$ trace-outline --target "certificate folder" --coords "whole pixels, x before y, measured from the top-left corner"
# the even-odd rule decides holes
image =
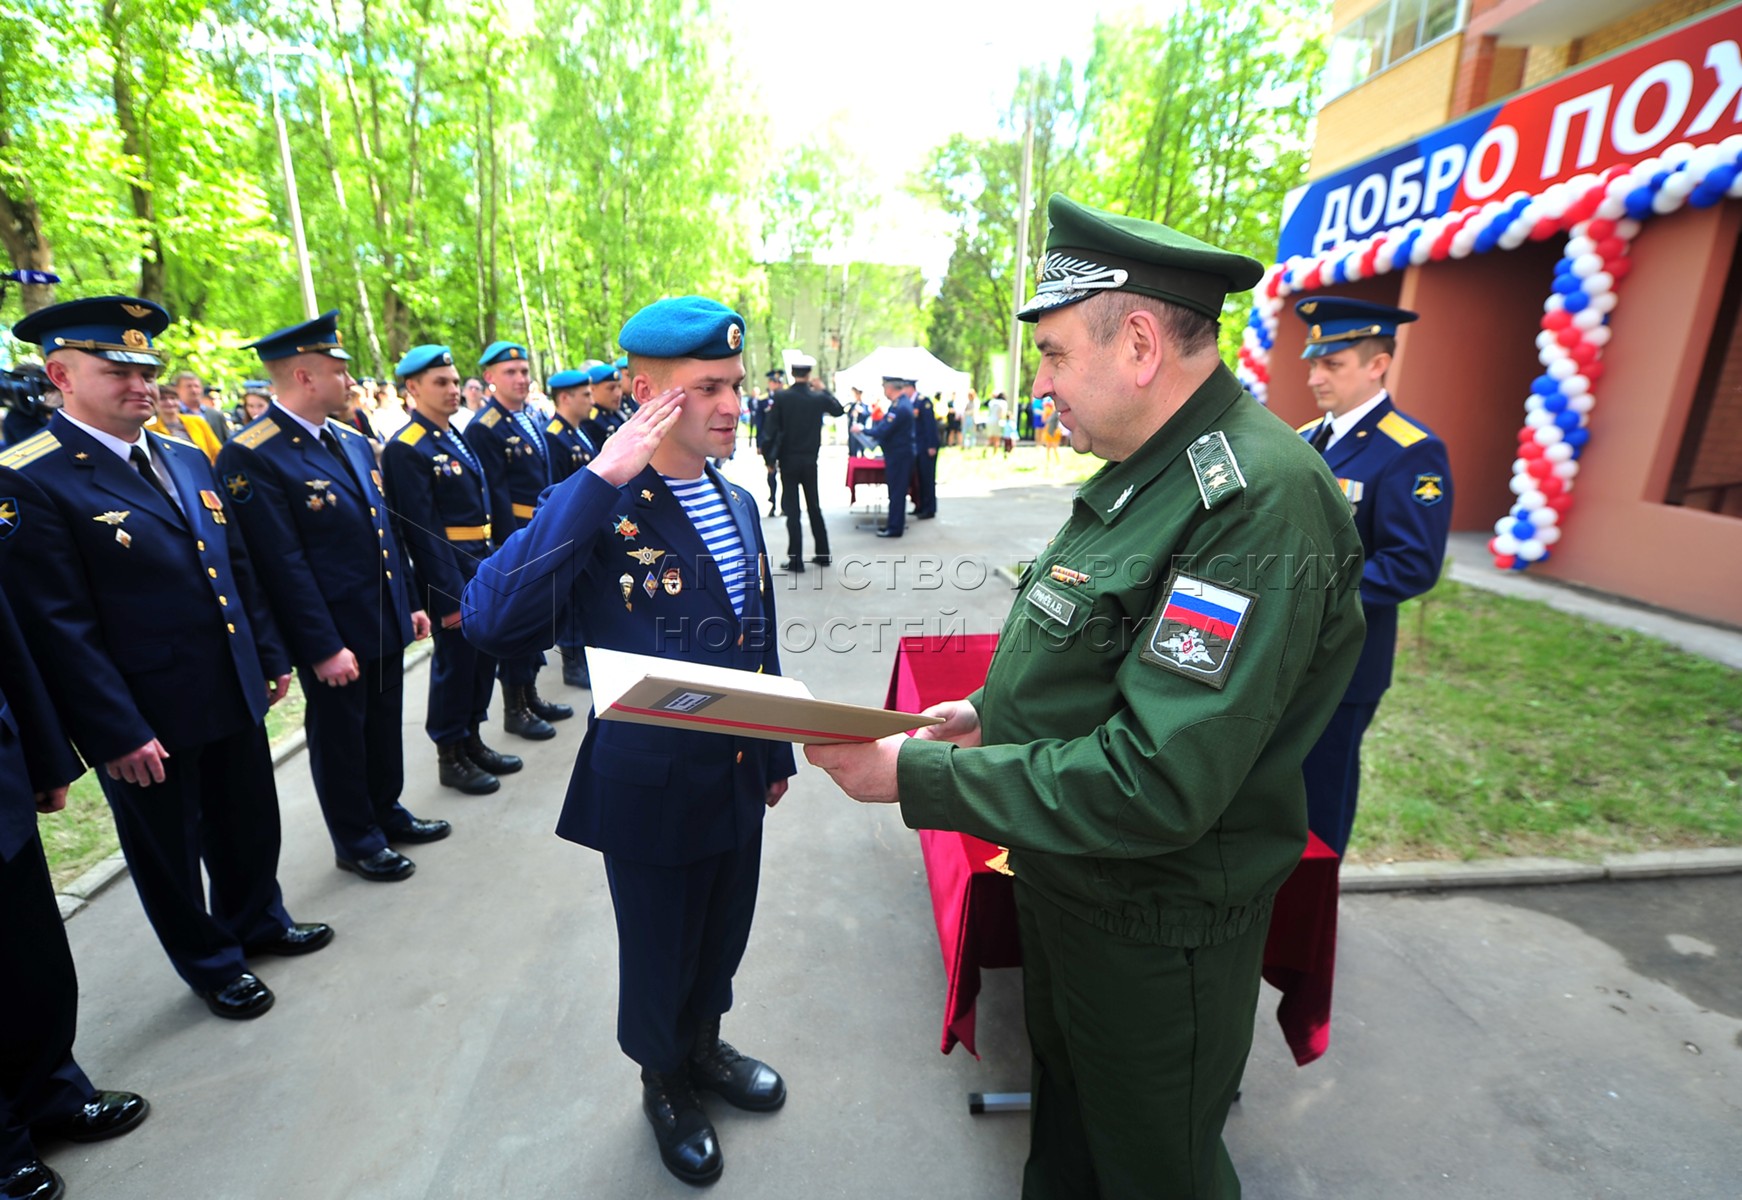
[[[595,709],[600,719],[702,730],[758,739],[807,743],[863,742],[940,722],[934,717],[816,699],[802,683],[792,678],[589,647],[586,652]]]

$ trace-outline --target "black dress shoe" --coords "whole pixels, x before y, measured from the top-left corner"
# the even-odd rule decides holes
[[[716,1018],[703,1027],[689,1061],[690,1076],[694,1087],[715,1093],[737,1108],[754,1112],[770,1112],[779,1109],[786,1102],[787,1092],[781,1076],[765,1063],[741,1054],[718,1037],[720,1020]]]
[[[66,1195],[64,1182],[59,1175],[41,1161],[33,1161],[0,1179],[0,1200],[61,1200]]]
[[[781,565],[780,570],[785,573],[804,573],[806,569],[805,565],[802,559],[794,558],[789,558]]]
[[[276,938],[266,941],[245,945],[245,953],[251,957],[268,955],[283,956],[298,956],[313,953],[323,948],[333,940],[334,932],[332,926],[322,923],[300,923],[292,925]]]
[[[469,795],[481,795],[493,793],[499,789],[500,783],[495,775],[485,770],[474,761],[460,742],[437,745],[438,757],[438,780],[441,786],[453,788]]]
[[[523,760],[518,756],[500,753],[484,744],[478,732],[474,730],[469,735],[463,747],[465,757],[482,770],[496,776],[500,776],[519,772],[524,766]]]
[[[150,1105],[144,1097],[131,1092],[98,1090],[73,1116],[32,1126],[32,1134],[39,1138],[59,1138],[82,1143],[96,1142],[123,1135],[143,1121],[150,1110]]]
[[[574,709],[567,704],[547,701],[540,697],[535,685],[526,685],[525,690],[526,706],[536,715],[547,722],[566,720],[574,716]]]
[[[388,847],[384,848],[360,860],[334,859],[339,869],[349,871],[366,880],[378,882],[396,882],[409,878],[416,870],[414,861]]]
[[[880,538],[899,538],[903,535],[901,531],[893,531],[886,528],[878,531],[876,536]]]
[[[422,844],[443,840],[451,834],[452,827],[449,821],[411,817],[406,823],[384,827],[384,832],[390,843]]]
[[[221,988],[198,993],[215,1015],[228,1019],[243,1020],[253,1019],[262,1015],[272,1007],[275,997],[263,982],[251,973],[244,973]]]
[[[826,567],[831,565],[832,559],[830,555],[818,555],[813,557],[810,561],[816,565]]]
[[[713,1183],[722,1173],[723,1159],[715,1130],[702,1108],[693,1086],[686,1072],[661,1073],[643,1069],[642,1073],[644,1113],[653,1127],[662,1161],[668,1170],[681,1181],[698,1186]]]

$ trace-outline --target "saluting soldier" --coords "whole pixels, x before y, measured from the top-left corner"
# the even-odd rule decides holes
[[[587,368],[592,391],[593,409],[590,417],[579,426],[594,445],[602,448],[606,439],[627,420],[628,414],[624,411],[620,369],[612,364],[598,363]]]
[[[1309,363],[1307,382],[1324,417],[1302,426],[1298,433],[1319,451],[1352,506],[1364,554],[1360,590],[1367,626],[1363,651],[1348,690],[1304,764],[1310,828],[1342,857],[1351,835],[1357,807],[1362,739],[1391,680],[1399,604],[1434,588],[1444,564],[1452,509],[1452,479],[1445,445],[1426,425],[1398,410],[1383,383],[1395,353],[1398,327],[1419,318],[1415,312],[1358,300],[1324,296],[1303,298],[1294,309],[1310,329],[1302,358]]]
[[[0,592],[0,912],[5,914],[0,940],[0,1090],[0,1197],[45,1200],[62,1195],[60,1176],[41,1159],[33,1138],[94,1142],[128,1133],[149,1113],[149,1103],[135,1092],[97,1090],[72,1056],[79,998],[75,969],[37,826],[38,814],[62,811],[70,783],[85,771],[64,734],[8,604]],[[0,500],[0,537],[10,520]]]
[[[311,773],[339,868],[376,882],[409,878],[416,865],[391,845],[438,841],[452,832],[448,821],[418,819],[398,802],[403,789],[403,647],[429,635],[429,623],[402,555],[370,440],[342,422],[349,409],[349,356],[340,343],[336,309],[252,343],[272,379],[277,399],[219,452],[218,468],[302,683]]]
[[[886,376],[881,380],[889,407],[882,419],[865,432],[882,448],[888,494],[887,523],[876,532],[879,538],[898,538],[903,536],[909,493],[914,472],[915,429],[914,404],[916,381],[898,376]]]
[[[1363,626],[1356,584],[1359,543],[1347,505],[1315,454],[1243,390],[1218,359],[1217,322],[1226,293],[1253,287],[1261,265],[1154,223],[1092,210],[1055,195],[1041,283],[1020,316],[1034,323],[1040,363],[1033,391],[1053,396],[1076,451],[1108,460],[1076,493],[1069,516],[1018,591],[983,688],[932,710],[946,721],[914,737],[806,750],[857,799],[899,803],[907,825],[963,831],[1010,847],[1023,960],[1026,1022],[1036,1062],[1024,1197],[1238,1197],[1241,1188],[1221,1135],[1249,1051],[1271,906],[1306,845],[1306,810],[1300,763],[1335,707],[1359,655]]]
[[[698,296],[661,301],[634,315],[620,333],[641,407],[586,468],[551,490],[533,521],[509,539],[467,588],[465,614],[473,639],[499,653],[522,653],[539,647],[537,613],[576,587],[586,644],[750,671],[778,672],[777,625],[757,505],[707,464],[733,446],[742,378],[743,319],[725,306]],[[643,1103],[666,1168],[686,1182],[703,1185],[718,1177],[723,1163],[716,1134],[696,1095],[700,1088],[748,1111],[773,1111],[786,1101],[786,1085],[774,1070],[719,1040],[720,1017],[733,1003],[732,980],[746,945],[757,893],[763,813],[783,796],[795,767],[789,743],[597,720],[594,716],[578,756],[557,833],[603,852],[620,938],[618,1037],[624,1053],[641,1067]]]
[[[492,549],[493,515],[509,503],[499,486],[487,476],[477,456],[449,424],[461,398],[460,379],[447,346],[423,345],[410,349],[395,369],[414,405],[407,424],[385,445],[382,461],[387,496],[424,595],[414,602],[431,616],[434,641],[425,729],[437,749],[440,784],[472,795],[496,792],[500,776],[521,770],[520,758],[498,753],[483,742],[481,734],[495,680],[496,660],[469,643],[461,629],[460,597],[465,584]]]
[[[586,466],[596,455],[597,449],[579,427],[589,414],[592,406],[590,376],[587,370],[576,369],[558,372],[547,381],[556,410],[546,428],[550,448],[551,484],[558,484]],[[563,662],[564,685],[590,689],[581,633],[572,608],[561,617],[561,634],[557,643]]]
[[[918,493],[913,515],[919,520],[935,518],[937,511],[936,478],[938,455],[940,447],[934,403],[930,396],[916,395],[913,406],[914,412],[915,477]]]
[[[179,975],[223,1018],[254,1019],[272,1007],[273,993],[246,967],[254,955],[311,953],[332,941],[330,925],[291,922],[276,877],[281,829],[273,769],[263,717],[288,689],[291,668],[213,468],[196,446],[143,431],[153,409],[161,353],[151,340],[168,326],[169,314],[152,302],[130,297],[99,297],[59,304],[33,312],[13,328],[16,338],[43,345],[49,375],[66,400],[48,429],[0,456],[0,579],[30,643],[56,665],[48,686],[62,720],[85,761],[103,766],[98,776],[147,917]],[[201,878],[202,861],[211,886],[209,911]],[[174,620],[142,619],[141,614],[174,614]]]
[[[486,347],[480,360],[481,371],[492,395],[463,432],[466,443],[481,463],[487,476],[505,492],[508,508],[494,514],[493,524],[498,543],[531,518],[540,495],[550,482],[550,449],[547,445],[543,418],[526,404],[531,386],[531,368],[525,346],[500,340]],[[538,671],[545,661],[542,654],[502,659],[497,668],[503,691],[504,731],[536,741],[556,736],[551,722],[573,717],[571,706],[541,699],[535,686]]]

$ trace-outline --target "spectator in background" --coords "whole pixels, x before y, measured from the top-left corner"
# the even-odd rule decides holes
[[[197,414],[185,412],[181,401],[175,392],[158,388],[156,396],[156,414],[144,425],[147,430],[192,443],[206,455],[208,462],[215,462],[221,443],[206,421]]]
[[[182,412],[187,415],[200,417],[206,424],[213,437],[219,445],[227,440],[230,432],[228,423],[223,413],[206,403],[206,391],[200,376],[192,370],[185,369],[177,373],[172,386]]]
[[[270,397],[263,388],[248,387],[241,400],[243,426],[263,416],[270,404]]]

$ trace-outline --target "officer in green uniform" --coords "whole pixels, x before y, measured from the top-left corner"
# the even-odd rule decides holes
[[[1238,1197],[1240,1185],[1220,1135],[1250,1047],[1264,944],[1274,897],[1303,852],[1307,828],[1301,762],[1338,703],[1362,648],[1361,549],[1348,504],[1312,448],[1243,391],[1218,358],[1215,326],[1226,293],[1254,286],[1261,266],[1153,223],[1099,212],[1053,196],[1048,251],[1036,297],[1024,310],[1042,357],[1033,391],[1052,395],[1075,450],[1108,460],[1075,496],[1069,518],[1023,580],[982,690],[932,710],[946,721],[914,738],[807,748],[807,755],[858,800],[899,803],[910,827],[961,830],[1007,846],[1016,884],[1028,1030],[1034,1053],[1032,1140],[1024,1197]]]

